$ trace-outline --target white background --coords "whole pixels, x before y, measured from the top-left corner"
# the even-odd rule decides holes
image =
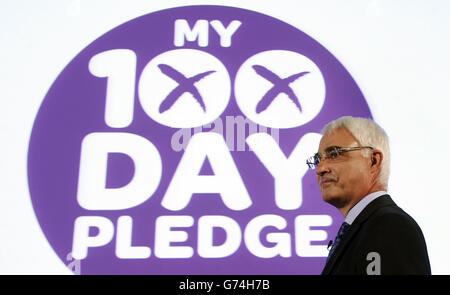
[[[275,17],[296,27],[308,34],[328,49],[349,71],[365,95],[375,120],[386,129],[391,141],[392,164],[389,193],[402,208],[415,218],[425,233],[433,274],[450,274],[450,195],[449,191],[450,143],[450,93],[450,1],[426,0],[348,0],[310,1],[291,0],[189,1],[176,0],[146,1],[77,0],[32,1],[2,0],[0,7],[0,156],[0,274],[70,274],[68,270],[52,250],[38,224],[32,208],[27,183],[26,162],[29,137],[36,114],[47,91],[60,72],[82,49],[106,32],[131,19],[154,11],[172,7],[196,4],[209,4],[233,6],[252,10]]]

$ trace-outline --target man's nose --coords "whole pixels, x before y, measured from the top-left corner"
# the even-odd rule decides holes
[[[315,171],[317,176],[320,177],[324,175],[330,171],[328,166],[326,162],[327,161],[320,161]]]

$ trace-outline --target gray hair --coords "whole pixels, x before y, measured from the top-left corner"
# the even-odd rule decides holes
[[[344,116],[328,123],[321,131],[322,135],[324,135],[331,132],[337,128],[346,128],[358,141],[361,146],[370,146],[382,152],[383,158],[381,165],[381,170],[378,179],[380,184],[387,188],[390,169],[390,153],[388,136],[384,130],[376,123],[371,119],[347,116]],[[369,151],[365,151],[364,156],[369,156]]]

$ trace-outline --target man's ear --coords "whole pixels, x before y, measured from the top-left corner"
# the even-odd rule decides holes
[[[371,167],[372,167],[380,169],[381,164],[383,160],[383,156],[382,152],[378,150],[374,150],[372,153],[371,158]]]

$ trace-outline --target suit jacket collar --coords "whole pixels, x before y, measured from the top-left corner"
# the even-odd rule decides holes
[[[390,198],[391,197],[387,194],[377,198],[366,206],[363,210],[356,218],[343,238],[331,257],[329,259],[322,272],[322,274],[329,274],[333,268],[336,262],[350,242],[359,230],[362,224],[378,209],[386,206],[395,205],[394,201]]]
[[[381,196],[370,203],[361,212],[356,218],[354,222],[356,224],[362,223],[366,220],[378,209],[382,207],[388,206],[395,205],[395,203],[388,194],[384,194],[386,195]]]

